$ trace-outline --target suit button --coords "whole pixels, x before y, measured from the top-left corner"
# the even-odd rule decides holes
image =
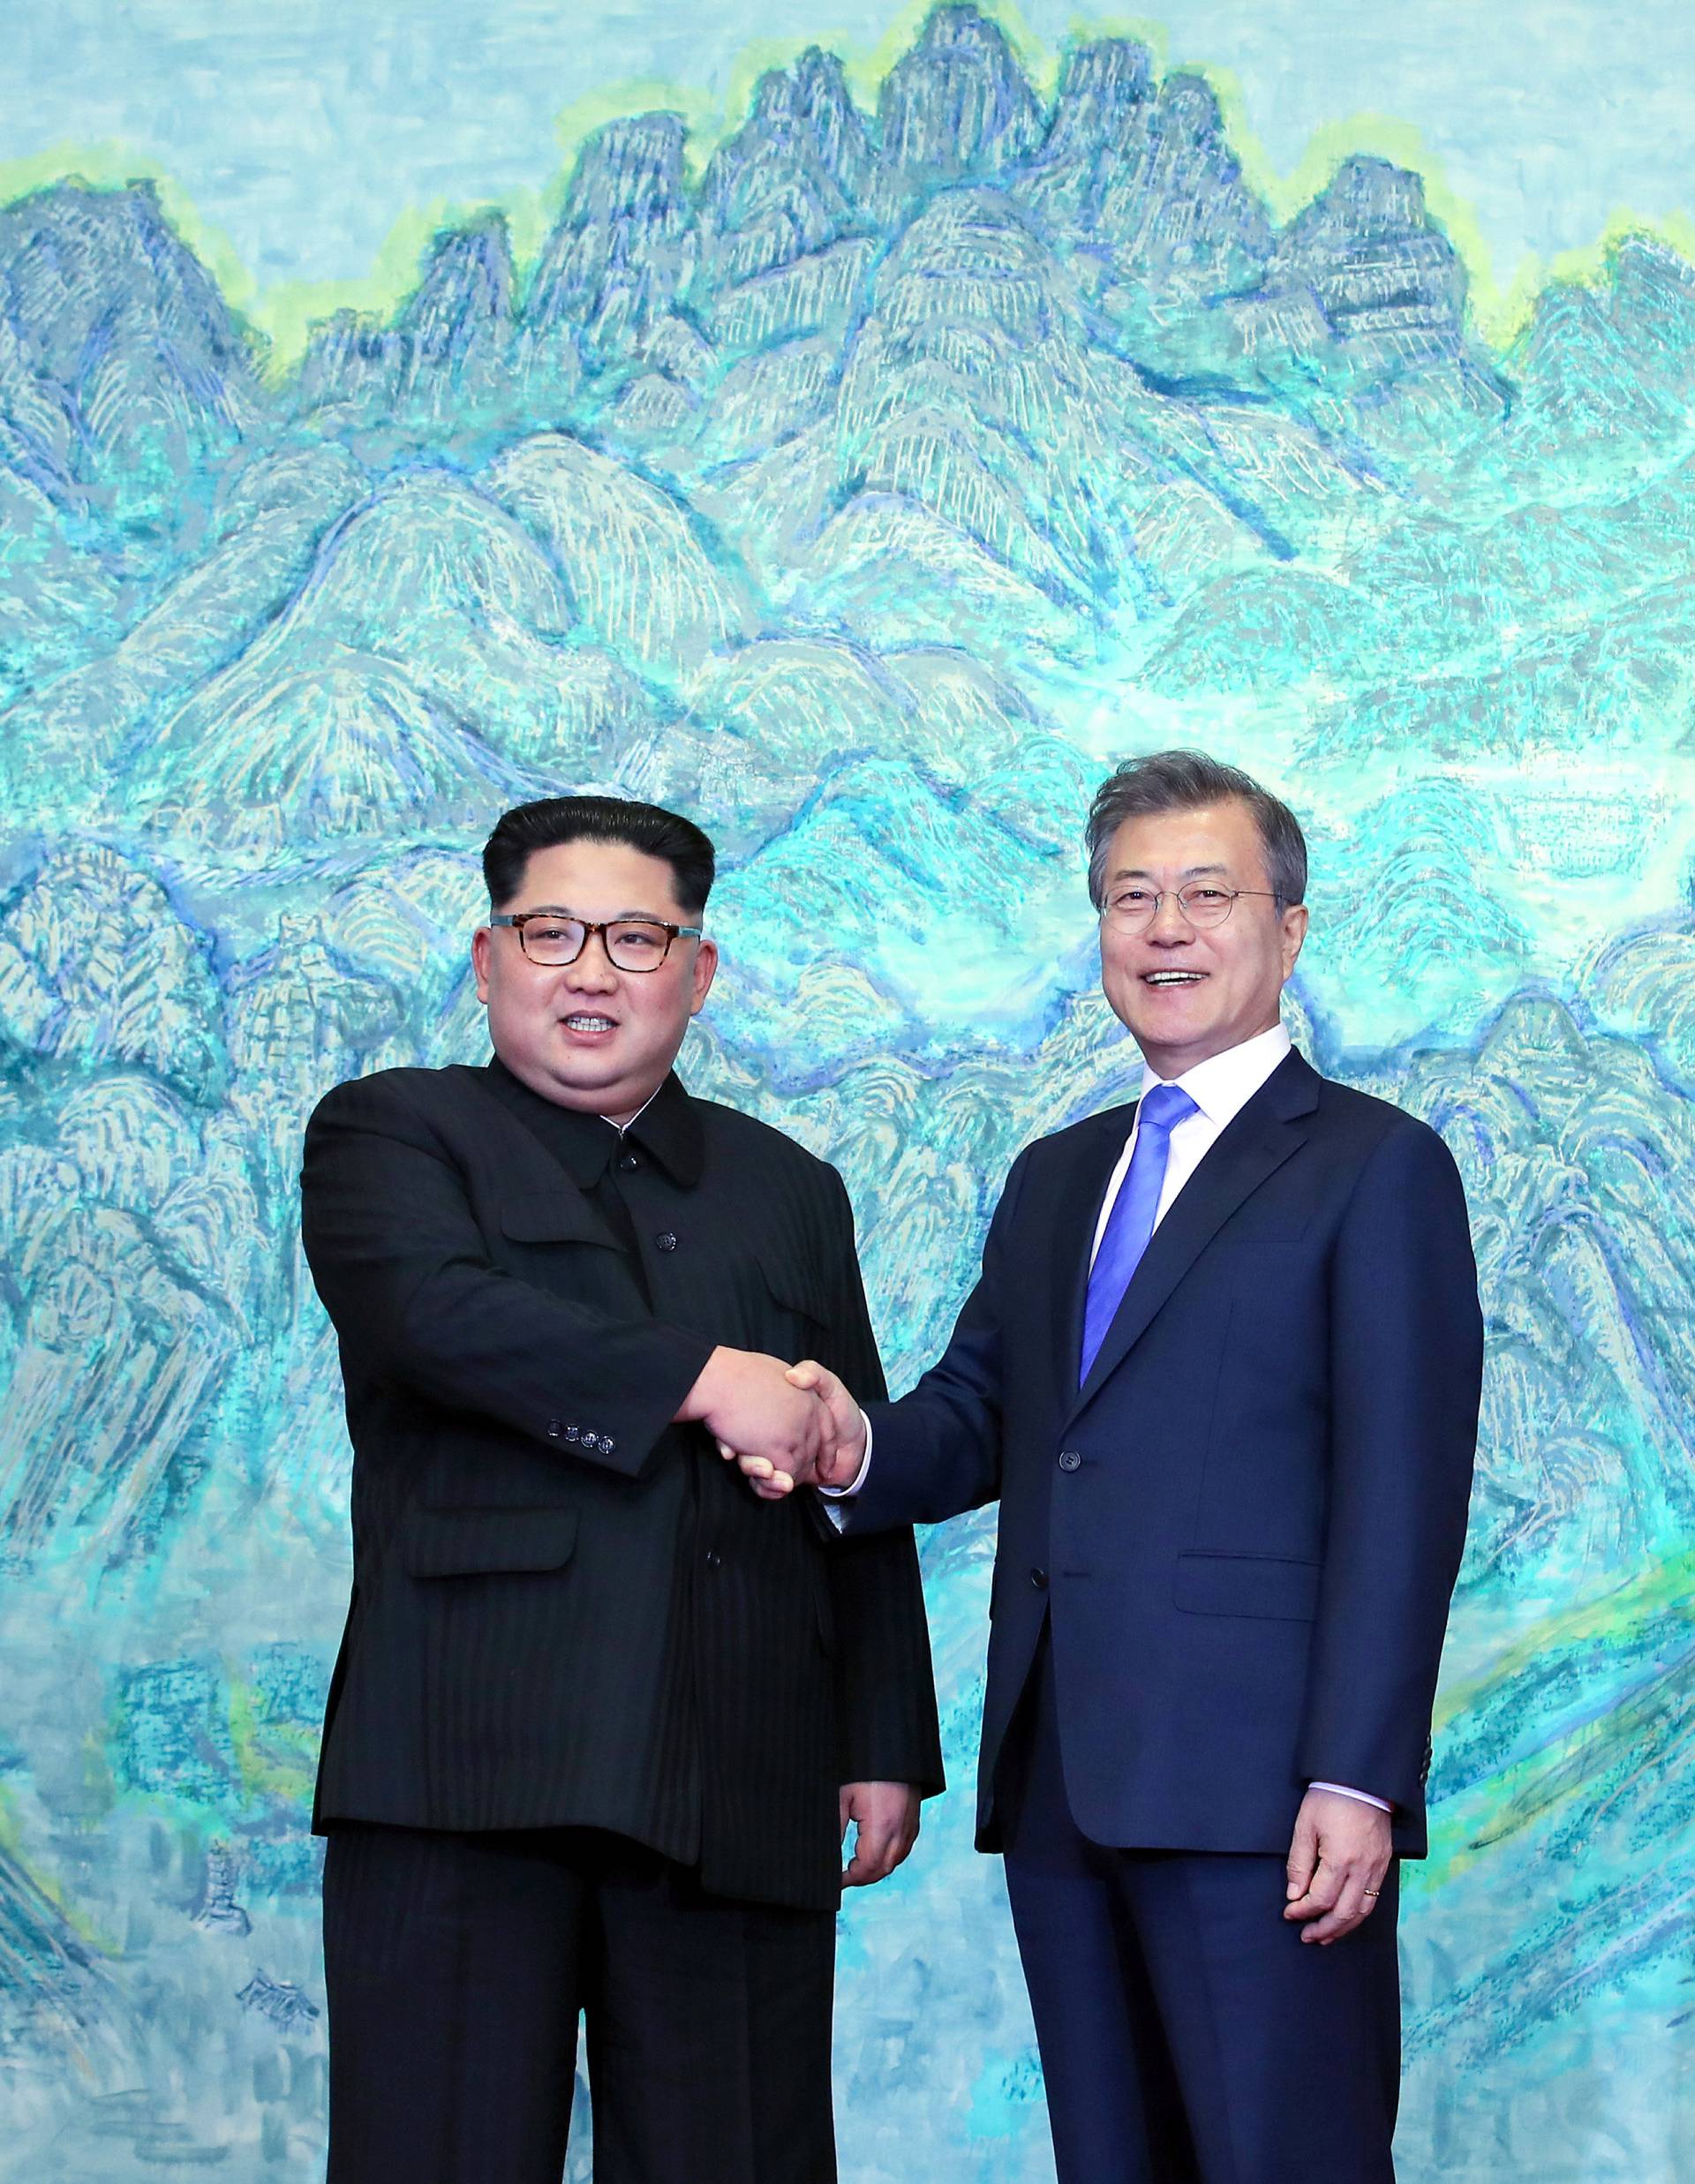
[[[1029,1580],[1033,1587],[1039,1591],[1048,1589],[1048,1574],[1045,1570],[1038,1567],[1031,1570],[1029,1573]]]
[[[674,1232],[664,1231],[657,1235],[655,1240],[658,1249],[666,1252],[673,1251],[677,1247],[678,1239]]]
[[[1059,1454],[1058,1460],[1059,1470],[1067,1472],[1074,1472],[1081,1467],[1082,1458],[1079,1452],[1074,1450],[1066,1450]]]
[[[578,1442],[583,1437],[576,1425],[569,1424],[564,1429],[564,1437],[568,1442]]]
[[[720,1552],[715,1548],[708,1548],[704,1554],[704,1560],[708,1568],[715,1570],[719,1567],[721,1561]]]
[[[608,1455],[614,1453],[615,1446],[614,1441],[611,1437],[603,1435],[599,1438],[596,1445],[599,1453]]]
[[[621,1171],[627,1173],[636,1171],[640,1164],[638,1158],[635,1153],[627,1151],[620,1158],[617,1164]]]
[[[546,1429],[547,1436],[554,1438],[560,1438],[563,1431],[561,1422],[557,1420],[552,1420],[547,1422]]]

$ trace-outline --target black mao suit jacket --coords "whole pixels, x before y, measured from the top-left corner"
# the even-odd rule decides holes
[[[1001,1847],[996,1762],[1048,1622],[1066,1789],[1080,1829],[1106,1846],[1286,1855],[1300,1799],[1313,1779],[1346,1784],[1392,1801],[1397,1849],[1423,1855],[1428,1728],[1447,1611],[1462,1552],[1480,1398],[1482,1329],[1463,1190],[1452,1159],[1436,1133],[1396,1108],[1322,1079],[1292,1053],[1224,1131],[1156,1229],[1085,1384],[1077,1382],[1089,1243],[1134,1107],[1106,1111],[1028,1147],[1015,1164],[987,1237],[982,1274],[942,1359],[900,1403],[870,1405],[874,1457],[849,1529],[938,1519],[998,1497],[1000,1504],[979,1795],[979,1847]]]
[[[808,1493],[761,1503],[699,1428],[670,1422],[715,1344],[831,1360],[853,1382],[880,1382],[844,1186],[833,1170],[769,1126],[667,1084],[622,1142],[593,1118],[560,1148],[545,1141],[528,1092],[493,1066],[387,1071],[335,1088],[310,1120],[302,1179],[305,1246],[339,1338],[353,1452],[354,1594],[328,1705],[314,1825],[351,1820],[456,1831],[571,1825],[613,1830],[692,1864],[714,1893],[806,1908],[836,1902],[840,1868],[839,1784],[878,1778],[940,1788],[941,1770],[923,1608],[910,1533],[855,1541],[839,1538]],[[617,1220],[587,1185],[615,1156]]]

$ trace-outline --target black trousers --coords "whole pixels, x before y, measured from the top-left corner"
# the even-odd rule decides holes
[[[830,1911],[787,1909],[709,1897],[686,1870],[618,1837],[571,1828],[467,1835],[364,1826],[338,1827],[326,1846],[324,1924],[330,2055],[329,2184],[561,2184],[569,2128],[580,2010],[586,2014],[596,2184],[832,2184],[836,2175],[830,2089],[834,1919]]]
[[[1282,1856],[1112,1849],[1095,1843],[1075,1826],[1066,1795],[1046,1639],[997,1783],[1005,1786],[1008,1893],[1042,2057],[1058,2184],[1394,2184],[1391,2143],[1397,2102],[1400,2050],[1396,1868],[1390,1868],[1376,1909],[1359,1930],[1330,1947],[1301,1944],[1297,1926],[1284,1920],[1285,1866]]]

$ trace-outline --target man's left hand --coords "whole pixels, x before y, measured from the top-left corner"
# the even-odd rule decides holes
[[[858,1826],[854,1853],[842,1876],[844,1887],[872,1885],[886,1878],[911,1850],[919,1833],[921,1797],[917,1789],[904,1783],[876,1781],[844,1784],[840,1790],[840,1825],[844,1841],[850,1820]]]
[[[1376,1807],[1326,1789],[1308,1789],[1298,1814],[1288,1861],[1285,1919],[1304,1923],[1301,1942],[1327,1946],[1354,1930],[1372,1914],[1393,1856],[1390,1814]]]

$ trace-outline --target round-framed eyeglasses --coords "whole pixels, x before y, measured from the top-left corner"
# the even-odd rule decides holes
[[[542,907],[520,913],[490,915],[489,925],[514,929],[525,958],[541,966],[561,968],[578,960],[591,936],[599,936],[608,961],[620,971],[642,974],[656,971],[667,958],[673,941],[683,938],[702,938],[704,929],[696,925],[682,925],[657,919],[630,917],[589,922],[563,908]]]
[[[1198,929],[1218,927],[1229,918],[1236,899],[1244,894],[1277,901],[1282,900],[1275,892],[1223,887],[1213,882],[1190,882],[1177,890],[1156,891],[1138,885],[1126,885],[1114,892],[1103,905],[1101,917],[1122,931],[1134,932],[1146,929],[1157,915],[1162,903],[1168,899],[1175,900],[1186,922]]]

